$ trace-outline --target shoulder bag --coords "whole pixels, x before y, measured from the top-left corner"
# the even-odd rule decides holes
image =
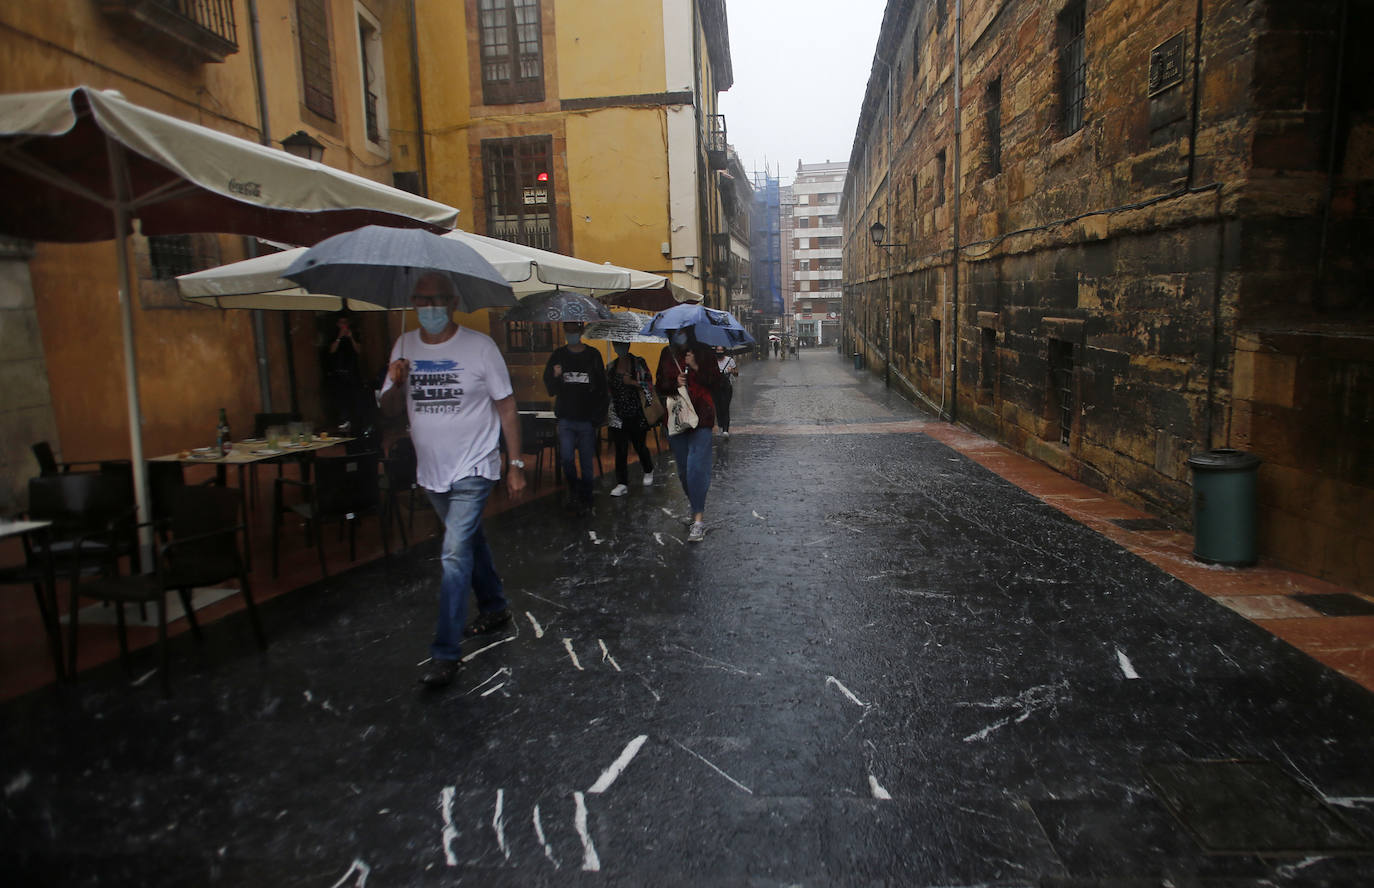
[[[699,420],[691,400],[686,386],[680,385],[677,390],[678,394],[667,399],[666,410],[667,430],[669,436],[680,434],[693,430],[697,427]],[[683,373],[682,367],[678,365],[679,375]]]

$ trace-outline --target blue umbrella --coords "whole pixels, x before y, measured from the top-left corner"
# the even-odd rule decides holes
[[[416,281],[430,272],[448,276],[459,295],[457,311],[469,312],[484,308],[515,305],[511,286],[488,261],[465,243],[417,229],[401,229],[378,226],[367,226],[322,240],[295,259],[282,275],[309,291],[365,301],[391,308],[408,308]]]
[[[611,319],[611,313],[605,305],[580,293],[558,290],[523,298],[516,307],[507,312],[504,319],[508,321],[543,322],[547,323],[568,322],[586,322]]]
[[[708,308],[699,304],[684,303],[657,313],[640,331],[643,335],[667,336],[670,331],[690,327],[697,341],[706,345],[733,348],[754,344],[755,340],[733,315],[727,311]]]

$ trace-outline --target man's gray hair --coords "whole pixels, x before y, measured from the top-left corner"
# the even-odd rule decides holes
[[[451,277],[445,273],[434,271],[430,271],[421,275],[416,281],[412,291],[413,292],[419,289],[421,283],[428,281],[433,281],[437,283],[440,290],[444,295],[446,302],[450,304],[457,302],[459,295],[455,284]]]

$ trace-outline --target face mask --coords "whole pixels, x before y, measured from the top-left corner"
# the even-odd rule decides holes
[[[567,344],[572,345],[576,345],[580,343],[582,339],[582,333],[578,332],[569,332],[565,334]]]
[[[674,332],[670,337],[672,344],[678,346],[685,346],[688,342],[688,335],[684,332]]]
[[[450,313],[447,306],[419,306],[416,310],[419,323],[424,330],[432,335],[437,335],[445,329],[450,321]]]
[[[613,343],[613,348],[617,356],[621,356],[622,357],[628,354],[630,350],[628,343]]]

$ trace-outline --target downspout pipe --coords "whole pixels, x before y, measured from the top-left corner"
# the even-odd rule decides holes
[[[960,267],[961,236],[962,104],[962,39],[963,7],[962,0],[955,0],[953,89],[954,93],[953,200],[952,309],[952,316],[949,334],[951,343],[950,358],[952,369],[949,374],[950,397],[948,413],[949,422],[957,421],[958,411],[959,345]]]
[[[423,100],[420,74],[417,18],[415,0],[409,0],[408,5],[409,26],[411,43],[410,64],[417,134],[417,155],[420,195],[428,198],[426,132],[423,113]]]
[[[268,147],[271,143],[268,106],[262,60],[259,18],[257,0],[248,0],[251,36],[253,51],[253,64],[260,124],[259,143]],[[256,309],[252,311],[252,321],[260,397],[263,412],[273,412],[265,321],[262,310]],[[258,256],[256,239],[249,236],[246,240],[249,259]]]

